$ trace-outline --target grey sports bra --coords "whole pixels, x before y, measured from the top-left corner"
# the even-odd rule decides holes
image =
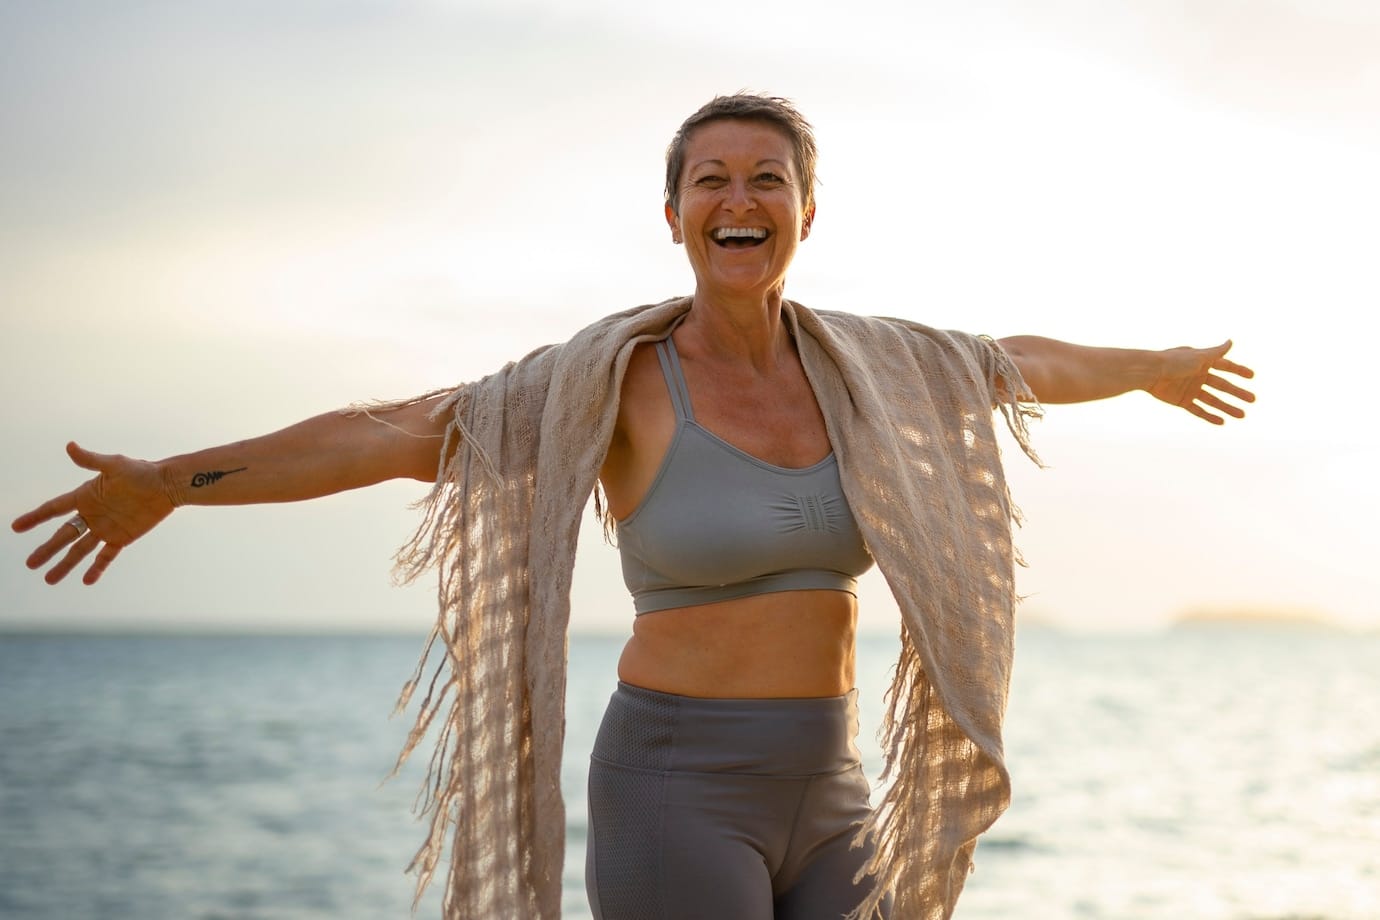
[[[856,593],[856,578],[873,564],[843,493],[834,454],[807,468],[783,468],[762,461],[725,442],[696,423],[674,343],[669,339],[655,345],[677,418],[676,429],[656,477],[638,507],[616,526],[623,573],[638,614],[780,591],[822,589]]]

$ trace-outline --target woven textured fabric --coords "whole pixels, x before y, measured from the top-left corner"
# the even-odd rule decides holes
[[[440,612],[421,661],[398,702],[405,707],[424,679],[432,650],[440,653],[400,760],[407,757],[433,725],[440,731],[419,805],[430,819],[428,836],[414,859],[420,893],[433,876],[453,830],[443,910],[448,920],[483,917],[549,920],[559,917],[565,820],[560,784],[570,586],[580,519],[613,433],[622,378],[635,345],[663,337],[692,304],[687,297],[618,313],[450,394],[436,410],[450,418],[436,487],[425,502],[425,520],[397,561],[404,577],[438,567]],[[902,615],[902,647],[882,729],[887,775],[895,780],[859,834],[875,839],[877,852],[865,868],[879,883],[853,917],[869,918],[886,890],[894,891],[896,918],[936,920],[950,916],[967,875],[976,839],[1005,810],[1011,794],[1000,741],[1012,656],[1012,515],[993,427],[994,405],[1028,454],[1024,416],[1037,412],[1014,365],[991,339],[937,330],[910,321],[813,312],[787,301],[782,305],[838,459],[843,488],[870,551],[893,591]]]

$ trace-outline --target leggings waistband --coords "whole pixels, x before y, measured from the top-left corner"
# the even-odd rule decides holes
[[[836,772],[856,766],[861,760],[854,742],[858,729],[857,690],[840,697],[772,699],[710,699],[669,694],[620,682],[610,700],[594,746],[593,756],[603,761],[640,769],[792,776]]]

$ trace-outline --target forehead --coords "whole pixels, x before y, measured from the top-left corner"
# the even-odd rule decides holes
[[[730,163],[743,161],[754,164],[763,160],[775,160],[789,167],[794,167],[794,152],[791,140],[785,131],[769,122],[734,119],[720,119],[698,126],[688,137],[685,152],[686,166],[693,169],[696,165],[715,160]]]

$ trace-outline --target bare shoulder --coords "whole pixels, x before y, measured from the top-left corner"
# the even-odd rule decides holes
[[[639,434],[650,426],[656,428],[660,422],[672,422],[669,398],[654,343],[646,342],[638,345],[634,350],[621,384],[619,410],[614,439],[623,442],[636,440]]]
[[[599,475],[614,518],[626,517],[638,503],[654,477],[656,469],[674,434],[675,418],[653,342],[636,346],[631,357],[621,385],[619,410],[614,432]]]

